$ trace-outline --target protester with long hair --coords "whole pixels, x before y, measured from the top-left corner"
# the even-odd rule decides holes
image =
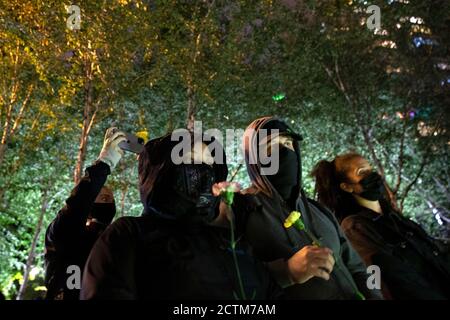
[[[382,290],[385,297],[395,299],[450,299],[450,261],[447,244],[432,238],[417,224],[403,216],[391,206],[384,180],[372,167],[367,159],[357,153],[351,152],[339,155],[331,161],[323,160],[317,163],[312,173],[316,181],[315,187],[318,199],[321,204],[331,209],[340,222],[347,237],[364,260],[367,265],[377,265],[381,270]]]

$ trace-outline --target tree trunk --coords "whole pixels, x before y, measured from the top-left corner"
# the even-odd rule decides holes
[[[84,112],[84,116],[82,130],[80,138],[80,142],[78,151],[77,160],[74,172],[74,183],[77,184],[80,180],[82,176],[82,172],[86,156],[86,154],[88,139],[89,131],[88,133],[89,114],[90,110],[89,106],[85,106]]]
[[[17,93],[19,88],[19,84],[17,80],[17,73],[19,62],[19,44],[17,44],[16,50],[16,54],[13,59],[14,68],[13,74],[11,80],[12,85],[11,87],[10,94],[5,121],[3,128],[3,131],[0,142],[0,166],[2,164],[6,150],[9,137],[10,130],[12,119],[12,110],[17,98]]]
[[[35,256],[35,251],[42,227],[43,219],[47,210],[48,206],[47,189],[44,189],[42,198],[42,202],[41,211],[35,231],[34,235],[29,254],[27,259],[23,278],[23,282],[20,287],[19,291],[17,295],[16,300],[23,300],[24,294],[25,294],[31,269]]]
[[[33,85],[30,85],[27,90],[26,96],[22,103],[22,105],[19,110],[14,120],[13,119],[13,110],[14,104],[17,100],[15,92],[10,102],[6,116],[5,123],[3,129],[3,133],[0,142],[0,167],[2,164],[6,151],[8,142],[15,133],[20,124],[29,101],[34,87]]]
[[[83,119],[82,130],[80,138],[80,142],[78,151],[77,160],[74,171],[74,183],[76,184],[81,180],[85,160],[89,135],[95,115],[96,111],[93,112],[93,97],[92,74],[92,66],[90,62],[86,61],[85,65],[86,71],[85,94],[85,102],[83,114]]]
[[[385,174],[384,167],[381,162],[379,158],[377,157],[373,143],[373,138],[370,130],[364,122],[359,112],[360,108],[356,108],[359,104],[357,99],[352,98],[352,96],[348,93],[347,86],[342,79],[338,62],[336,59],[334,62],[334,72],[329,68],[327,66],[323,66],[325,71],[338,90],[341,92],[349,105],[361,131],[364,140],[371,156],[376,166],[383,178],[384,184],[388,194],[389,198],[391,204],[394,209],[398,210],[397,200],[395,195],[390,189],[385,179]]]
[[[121,210],[120,215],[122,218],[125,214],[124,210],[125,208],[125,201],[127,194],[128,188],[128,184],[125,184],[123,190],[122,188],[122,193],[120,206]]]
[[[7,146],[11,124],[12,119],[12,105],[10,105],[7,112],[5,122],[3,127],[3,131],[2,136],[0,142],[0,165],[1,167],[3,161]]]
[[[0,166],[1,166],[3,161],[7,145],[5,144],[7,143],[0,142]]]
[[[187,117],[187,128],[190,132],[194,130],[195,112],[195,104],[194,93],[192,88],[190,84],[188,84],[187,95],[188,100]]]

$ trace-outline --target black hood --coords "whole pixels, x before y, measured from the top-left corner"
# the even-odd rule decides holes
[[[274,117],[264,117],[255,120],[247,127],[244,134],[243,144],[246,165],[248,173],[254,187],[255,187],[260,191],[271,197],[277,193],[274,187],[266,176],[261,174],[261,170],[262,166],[258,156],[259,148],[258,134],[261,129],[278,129],[280,134],[286,134],[294,138],[294,149],[297,155],[299,166],[297,181],[296,194],[299,194],[301,189],[301,177],[302,173],[301,166],[301,156],[298,141],[302,140],[301,136],[293,131],[284,121]],[[269,135],[267,139],[272,139],[276,135]]]
[[[175,164],[171,161],[171,155],[172,149],[180,142],[171,140],[172,132],[166,135],[149,141],[145,144],[144,149],[139,156],[139,164],[138,168],[139,174],[139,188],[141,201],[144,207],[144,214],[156,214],[164,217],[164,215],[155,211],[152,205],[152,197],[158,189],[163,187],[170,170],[174,168]],[[222,146],[216,142],[214,137],[203,135],[203,142],[210,148],[215,141],[215,148],[211,151],[214,158],[216,152],[221,152],[223,157],[223,164],[218,164],[214,163],[213,167],[215,175],[215,182],[225,181],[227,177],[228,173],[226,162],[225,154]],[[171,217],[165,217],[170,219]]]

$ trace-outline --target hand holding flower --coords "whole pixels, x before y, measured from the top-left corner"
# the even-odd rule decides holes
[[[335,257],[331,250],[322,246],[321,242],[306,228],[301,218],[301,213],[297,211],[292,211],[286,219],[283,226],[287,229],[293,226],[298,230],[306,233],[314,246],[305,246],[295,254],[288,260],[288,269],[291,274],[292,280],[298,283],[306,282],[314,276],[320,277],[328,281],[329,279],[335,263],[338,270],[339,268],[339,259]],[[352,279],[347,278],[353,287],[356,299],[365,300],[364,296],[358,289]]]
[[[314,246],[305,246],[288,259],[287,264],[288,270],[291,278],[294,283],[304,283],[314,277],[318,277],[328,281],[329,279],[335,263],[331,249]]]

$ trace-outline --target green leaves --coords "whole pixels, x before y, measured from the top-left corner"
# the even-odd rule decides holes
[[[101,147],[104,131],[113,123],[128,132],[148,131],[150,140],[186,124],[188,102],[192,102],[195,119],[203,121],[203,128],[243,129],[255,118],[265,115],[282,116],[305,139],[301,142],[304,188],[313,196],[314,183],[308,173],[321,158],[331,159],[337,154],[353,149],[372,160],[374,153],[383,165],[387,181],[395,187],[400,174],[399,202],[404,198],[404,214],[420,222],[435,235],[446,235],[447,227],[439,225],[435,217],[436,211],[449,217],[449,161],[448,87],[440,84],[450,76],[442,65],[447,63],[449,38],[444,17],[450,4],[431,5],[431,1],[380,3],[383,32],[375,34],[364,26],[365,6],[362,1],[298,1],[286,4],[272,1],[151,1],[85,2],[81,5],[81,30],[73,31],[66,29],[67,13],[64,6],[41,0],[23,1],[11,0],[0,3],[0,140],[5,127],[9,106],[13,120],[17,119],[30,86],[34,88],[14,134],[8,137],[3,161],[0,165],[0,227],[5,231],[0,237],[0,283],[22,269],[39,209],[39,195],[43,186],[50,185],[52,195],[64,190],[55,200],[52,215],[61,207],[73,186],[71,174],[76,162],[84,107],[88,96],[87,83],[91,84],[92,113],[98,108],[89,137],[84,168],[94,161]],[[127,153],[108,181],[115,191],[117,199],[124,199],[119,211],[127,215],[139,215],[142,209],[138,196],[136,159]],[[238,166],[239,157],[229,165],[230,177],[239,169],[234,180],[246,186],[250,183],[244,166]],[[412,39],[417,36],[435,38],[439,45],[415,47]],[[411,16],[423,19],[423,24],[411,23]],[[422,174],[415,180],[425,156],[426,162]],[[397,117],[412,111],[417,115],[413,117]],[[403,195],[412,181],[416,181],[405,197]],[[39,255],[36,264],[43,263]],[[12,92],[16,93],[11,105]]]

